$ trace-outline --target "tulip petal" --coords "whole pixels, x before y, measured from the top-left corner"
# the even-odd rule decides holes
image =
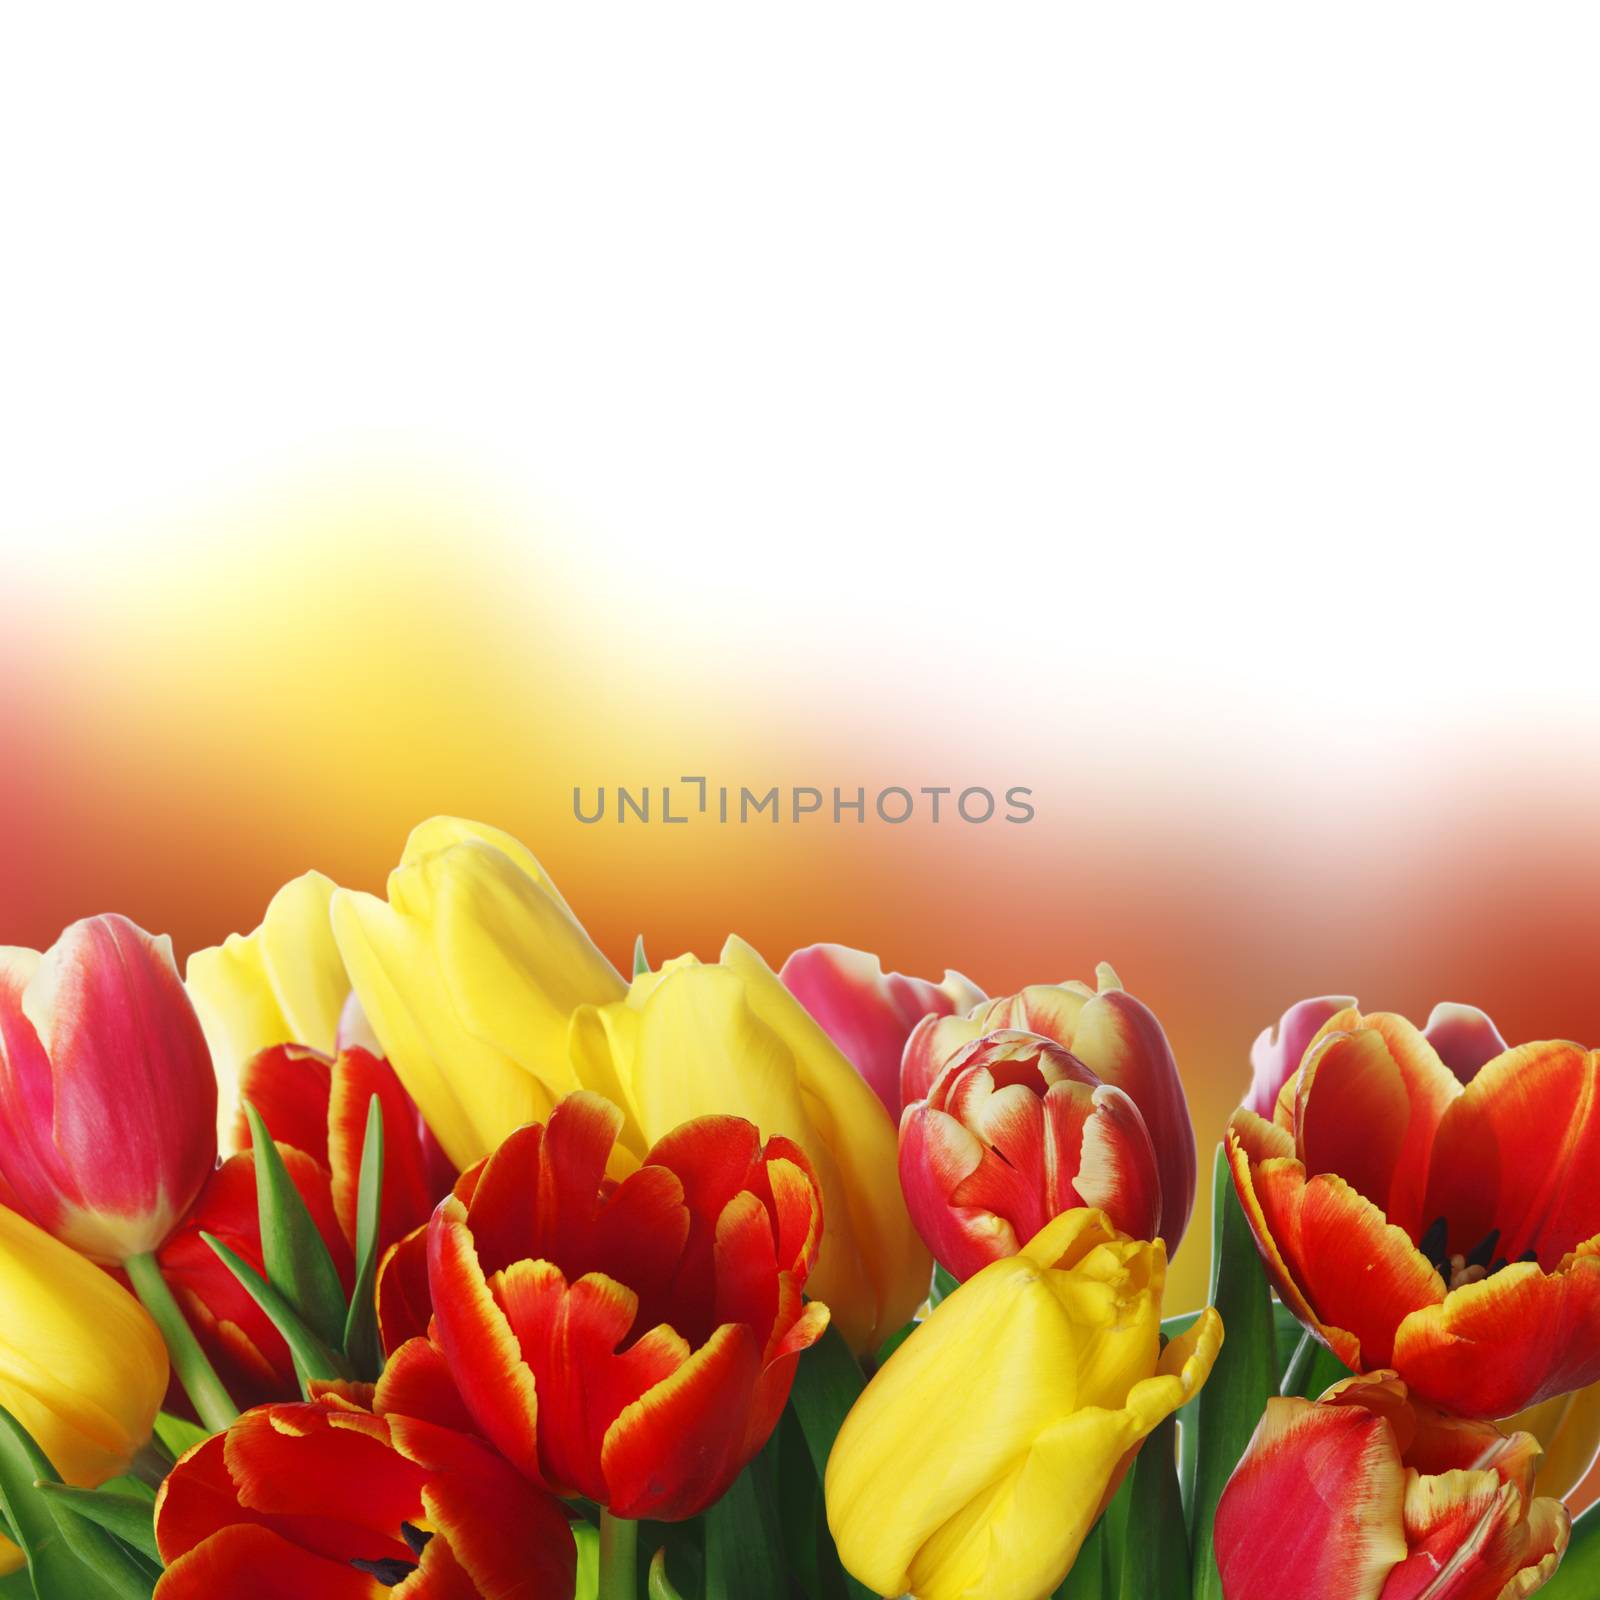
[[[429,1278],[437,1338],[478,1427],[530,1479],[544,1485],[538,1445],[538,1395],[534,1376],[503,1310],[491,1292],[476,1255],[464,1205],[453,1196],[442,1202],[428,1226]]]
[[[1299,1161],[1277,1156],[1252,1164],[1240,1140],[1245,1129],[1259,1134],[1270,1126],[1240,1111],[1229,1125],[1230,1159],[1244,1209],[1279,1291],[1301,1319],[1314,1326],[1337,1356],[1356,1371],[1393,1366],[1395,1330],[1410,1313],[1436,1305],[1445,1297],[1443,1281],[1405,1232],[1389,1223],[1380,1211],[1334,1173],[1309,1178]]]
[[[558,1503],[507,1469],[479,1471],[458,1481],[447,1474],[434,1479],[424,1491],[424,1503],[435,1537],[423,1551],[420,1576],[442,1582],[443,1571],[435,1577],[429,1559],[438,1543],[441,1567],[446,1558],[460,1572],[464,1595],[491,1600],[563,1600],[574,1592],[576,1552],[571,1526]],[[411,1600],[412,1591],[402,1585],[401,1600]]]
[[[1432,1148],[1442,1120],[1463,1091],[1421,1033],[1402,1016],[1374,1012],[1352,1032],[1325,1032],[1308,1053],[1300,1075],[1297,1110],[1297,1152],[1311,1174],[1336,1171],[1376,1205],[1392,1223],[1418,1238],[1437,1212],[1425,1212],[1424,1201]],[[1325,1074],[1328,1078],[1320,1095],[1315,1087]]]
[[[1514,1262],[1531,1248],[1547,1269],[1600,1229],[1600,1054],[1565,1042],[1528,1044],[1504,1053],[1484,1067],[1461,1092],[1438,1132],[1427,1204],[1450,1221],[1452,1249],[1469,1250],[1491,1225],[1500,1229],[1497,1254]]]
[[[1445,1064],[1463,1084],[1469,1083],[1480,1069],[1508,1048],[1497,1028],[1485,1013],[1474,1006],[1445,1002],[1435,1005],[1423,1030],[1423,1034]]]
[[[409,1340],[426,1334],[433,1314],[428,1275],[428,1228],[424,1224],[391,1246],[381,1261],[376,1284],[376,1305],[380,1338],[384,1351],[391,1355]]]
[[[239,1083],[239,1105],[231,1135],[231,1149],[243,1151],[251,1146],[251,1128],[242,1106],[246,1101],[253,1105],[276,1143],[295,1147],[325,1166],[328,1162],[329,1106],[333,1062],[315,1050],[295,1044],[280,1044],[261,1050],[244,1063]]]
[[[1408,1555],[1401,1512],[1405,1480],[1395,1436],[1385,1420],[1359,1406],[1326,1406],[1295,1398],[1271,1398],[1247,1450],[1224,1491],[1216,1514],[1215,1547],[1225,1593],[1240,1600],[1260,1600],[1283,1593],[1286,1572],[1302,1593],[1352,1600],[1379,1600],[1389,1573]]]
[[[213,1600],[224,1595],[230,1600],[281,1600],[290,1593],[299,1600],[372,1600],[398,1592],[383,1588],[376,1579],[342,1561],[329,1560],[304,1550],[264,1526],[241,1523],[223,1527],[168,1566],[159,1583],[160,1600]]]
[[[693,1517],[721,1495],[742,1463],[738,1452],[744,1441],[743,1420],[760,1372],[760,1352],[748,1328],[738,1325],[723,1326],[671,1374],[622,1410],[606,1433],[601,1455],[610,1507],[617,1516],[675,1521]],[[686,1474],[683,1463],[693,1461],[697,1470]]]
[[[426,1221],[438,1196],[429,1175],[416,1110],[388,1062],[358,1047],[342,1050],[331,1071],[327,1139],[332,1196],[342,1230],[353,1247],[355,1242],[361,1164],[371,1101],[376,1096],[381,1109],[384,1134],[383,1182],[379,1242],[383,1249]]]
[[[1553,1396],[1600,1381],[1600,1241],[1590,1241],[1547,1274],[1534,1263],[1513,1264],[1480,1281],[1453,1290],[1441,1304],[1419,1308],[1400,1322],[1394,1339],[1393,1364],[1419,1395],[1468,1416],[1505,1417]]]

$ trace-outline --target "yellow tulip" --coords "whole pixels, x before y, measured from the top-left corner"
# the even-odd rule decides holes
[[[341,1010],[351,989],[332,932],[329,907],[336,885],[320,872],[308,872],[285,885],[271,898],[260,925],[247,935],[231,934],[223,944],[193,952],[187,964],[186,983],[206,1036],[218,1077],[218,1139],[224,1155],[235,1147],[234,1129],[239,1107],[239,1086],[243,1065],[260,1051],[274,1045],[297,1043],[334,1055]]]
[[[992,1262],[945,1299],[885,1363],[848,1414],[829,1459],[825,1485],[827,1515],[845,1568],[877,1593],[930,1600],[1037,1600],[1057,1588],[1144,1437],[1200,1389],[1223,1340],[1220,1317],[1208,1308],[1190,1331],[1161,1350],[1159,1329],[1166,1264],[1165,1246],[1119,1235],[1099,1209],[1075,1209],[1053,1219],[1015,1256]]]
[[[389,875],[387,900],[343,889],[332,895],[334,937],[359,1003],[388,1058],[450,1158],[463,1167],[489,1153],[517,1126],[547,1117],[557,1099],[579,1087],[567,1049],[568,1021],[578,1005],[611,1003],[627,992],[622,979],[596,948],[534,856],[508,833],[457,819],[435,818],[412,831],[399,866]]]
[[[728,938],[718,966],[683,957],[636,979],[625,998],[607,1006],[580,1008],[572,1023],[572,1059],[585,1086],[605,1094],[624,1110],[625,1137],[637,1154],[685,1119],[720,1112],[747,1118],[767,1137],[785,1135],[805,1149],[823,1195],[823,1239],[807,1291],[830,1307],[835,1324],[857,1350],[871,1349],[909,1320],[927,1293],[932,1261],[910,1222],[898,1182],[895,1128],[875,1093],[755,951],[737,937]]]
[[[147,1312],[109,1274],[8,1208],[0,1209],[0,1404],[26,1428],[66,1482],[91,1488],[126,1471],[135,1454],[148,1440],[167,1387],[168,1361],[162,1338]],[[21,1566],[21,1552],[0,1537],[0,1574]]]
[[[1505,1432],[1527,1431],[1537,1438],[1544,1452],[1535,1483],[1535,1494],[1562,1500],[1582,1482],[1600,1454],[1600,1383],[1583,1389],[1545,1401],[1504,1421],[1501,1425]]]

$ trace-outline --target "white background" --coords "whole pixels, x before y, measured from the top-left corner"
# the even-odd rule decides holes
[[[839,682],[898,673],[921,693],[1006,692],[1019,715],[1062,703],[1067,669],[1087,663],[1101,714],[1136,701],[1202,728],[1223,704],[1308,741],[1343,723],[1402,748],[1419,727],[1551,719],[1585,737],[1595,729],[1600,94],[1593,5],[1386,4],[1323,6],[298,7],[10,6],[0,24],[0,531],[10,578],[99,564],[145,577],[181,556],[187,510],[325,469],[446,471],[538,510],[539,538],[568,542],[575,601],[684,639],[706,626]]]

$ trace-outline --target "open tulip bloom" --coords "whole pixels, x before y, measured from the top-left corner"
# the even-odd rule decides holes
[[[1211,1306],[1168,1305],[1167,1260],[1186,1235],[1198,1187],[1198,1147],[1177,1059],[1159,1018],[1102,964],[1095,983],[1038,983],[992,999],[953,970],[940,983],[886,971],[877,954],[817,943],[774,968],[735,935],[712,961],[635,957],[630,982],[602,953],[534,855],[507,832],[438,817],[415,828],[381,898],[308,872],[275,895],[254,930],[193,954],[182,983],[168,943],[111,914],[73,924],[48,951],[0,948],[0,1600],[1251,1600],[1593,1600],[1600,1595],[1600,1518],[1580,1488],[1600,1448],[1600,1053],[1564,1041],[1510,1045],[1481,1010],[1443,1003],[1421,1027],[1332,993],[1293,1004],[1239,1063],[1243,1102],[1219,1133],[1210,1191]]]

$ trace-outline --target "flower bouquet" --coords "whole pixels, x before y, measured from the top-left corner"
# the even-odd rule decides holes
[[[0,1595],[49,1600],[861,1600],[871,1595],[961,1600],[1480,1600],[1600,1594],[1600,1536],[1564,1503],[1600,1447],[1600,1054],[1563,1041],[1508,1046],[1481,1011],[1441,1005],[1423,1027],[1336,996],[1301,1002],[1256,1042],[1253,1080],[1212,1164],[1210,1306],[1165,1305],[1167,1263],[1189,1229],[1199,1162],[1184,1090],[1161,1023],[1112,972],[991,999],[960,975],[912,980],[838,945],[799,950],[776,972],[736,937],[714,964],[636,956],[630,983],[602,956],[531,853],[496,829],[440,818],[415,830],[381,900],[309,874],[278,892],[255,932],[193,955],[181,980],[169,944],[115,915],[75,923],[49,951],[0,950]]]

